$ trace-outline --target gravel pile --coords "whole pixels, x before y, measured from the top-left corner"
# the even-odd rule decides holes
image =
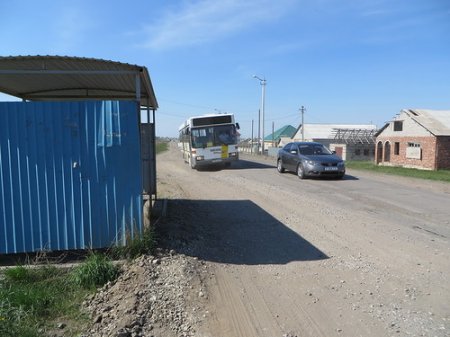
[[[91,337],[109,336],[126,337],[154,336],[163,337],[185,337],[194,336],[197,324],[201,322],[205,314],[202,310],[202,301],[206,300],[205,291],[201,281],[201,274],[206,272],[206,268],[195,258],[176,253],[172,250],[168,252],[159,251],[155,256],[143,256],[124,266],[122,275],[114,282],[107,284],[92,297],[84,303],[92,319],[91,329],[83,335]]]

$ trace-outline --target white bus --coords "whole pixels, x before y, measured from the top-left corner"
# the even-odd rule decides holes
[[[193,169],[218,163],[222,163],[229,167],[233,161],[237,161],[239,157],[238,152],[238,134],[239,124],[235,122],[233,114],[228,113],[224,114],[210,114],[201,116],[191,117],[182,124],[179,129],[179,145],[184,159]]]

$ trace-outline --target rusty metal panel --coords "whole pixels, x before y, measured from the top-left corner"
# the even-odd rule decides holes
[[[112,244],[123,244],[128,233],[132,235],[142,230],[142,180],[139,141],[137,103],[129,101],[84,101],[80,102],[0,102],[0,253],[36,252],[42,250],[60,250],[108,247]]]

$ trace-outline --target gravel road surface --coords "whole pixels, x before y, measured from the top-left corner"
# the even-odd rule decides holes
[[[167,247],[202,262],[207,270],[204,276],[201,298],[204,303],[197,313],[203,319],[195,331],[196,336],[246,337],[341,336],[450,336],[450,184],[432,182],[350,170],[344,180],[299,180],[294,173],[277,173],[274,160],[245,156],[231,167],[197,171],[184,164],[176,145],[172,143],[169,151],[157,156],[158,195],[168,199],[168,217],[161,225],[168,236]]]

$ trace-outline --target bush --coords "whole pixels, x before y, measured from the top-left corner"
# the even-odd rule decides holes
[[[4,275],[6,280],[14,282],[20,282],[27,281],[30,277],[29,268],[25,268],[24,266],[20,265],[13,268],[7,269],[5,270]]]
[[[90,289],[102,286],[108,282],[116,279],[119,273],[119,268],[113,264],[109,258],[102,254],[92,253],[87,259],[87,260],[73,270],[70,278],[74,284],[83,288]]]

